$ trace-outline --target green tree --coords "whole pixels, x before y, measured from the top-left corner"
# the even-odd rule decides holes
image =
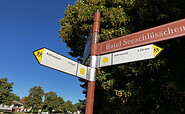
[[[127,93],[127,98],[123,97],[125,94],[124,94],[119,98],[123,98],[125,102],[123,111],[130,113],[163,113],[182,113],[184,109],[184,99],[183,92],[185,89],[184,85],[182,84],[185,81],[183,77],[184,74],[183,65],[185,61],[183,60],[184,55],[181,51],[183,52],[184,46],[184,39],[182,38],[175,39],[161,42],[155,44],[164,47],[164,52],[160,56],[153,60],[132,63],[128,64],[130,68],[129,73],[132,79],[128,84],[130,93],[128,98],[128,92]],[[146,29],[181,19],[185,18],[185,13],[183,12],[185,9],[182,5],[185,1],[183,0],[176,1],[170,0],[138,0],[134,2],[134,6],[130,9],[126,13],[132,17],[130,22],[129,27],[132,32],[136,32],[141,30]],[[116,92],[125,93],[125,89]],[[133,78],[134,75],[140,78]]]
[[[85,107],[86,106],[82,103],[76,103],[75,106],[77,110],[82,111]]]
[[[63,41],[67,43],[67,46],[71,48],[71,52],[69,52],[70,55],[74,57],[79,57],[78,61],[79,60],[82,61],[82,57],[85,43],[87,37],[93,24],[94,14],[95,10],[99,9],[101,11],[100,30],[100,37],[99,42],[112,39],[121,36],[128,34],[130,32],[127,28],[128,23],[130,18],[126,14],[124,7],[128,8],[126,7],[132,6],[133,2],[131,1],[124,1],[118,0],[120,1],[108,0],[81,0],[76,2],[75,6],[69,5],[67,10],[65,12],[65,17],[59,21],[61,25],[61,28],[59,32],[60,36],[63,40]],[[109,82],[113,83],[114,79],[113,74],[111,77],[111,73],[106,73],[103,68],[102,70],[101,68],[101,72],[98,73],[98,75],[96,83],[96,87],[94,107],[94,113],[108,113],[118,107],[116,103],[121,103],[116,101],[118,99],[113,88],[111,91],[107,89],[105,85],[108,85]],[[85,89],[83,93],[86,94],[87,83],[86,82],[82,85],[81,86]],[[108,71],[112,71],[112,66]]]
[[[53,111],[51,110],[55,110],[55,112],[58,112],[63,113],[63,105],[65,102],[62,97],[57,97],[57,94],[55,92],[49,91],[51,92],[45,93],[45,97],[43,109],[48,111],[51,112]]]
[[[64,112],[64,108],[63,107],[65,102],[62,97],[57,97],[56,102],[56,106],[55,111],[58,112],[63,113]]]
[[[119,2],[108,0],[78,0],[74,6],[70,5],[69,5],[67,10],[65,12],[65,17],[59,21],[61,25],[61,28],[59,32],[60,34],[60,39],[61,37],[65,43],[66,41],[67,45],[67,46],[71,48],[71,52],[69,52],[70,55],[74,57],[79,57],[79,61],[80,60],[83,54],[84,47],[86,39],[88,35],[93,24],[94,14],[95,10],[100,9],[101,13],[101,24],[100,37],[100,41],[103,41],[115,38],[121,35],[125,35],[128,32],[125,25],[126,25],[128,18],[125,13],[123,7],[130,4],[130,2]]]
[[[20,97],[13,93],[10,93],[13,98],[13,100],[18,101],[20,101]]]
[[[32,107],[33,110],[37,110],[39,105],[40,107],[42,103],[42,98],[44,94],[44,91],[40,86],[36,87],[38,86],[34,86],[34,87],[30,89],[28,97],[25,98],[25,101],[24,105],[27,109],[28,108]]]
[[[64,105],[64,112],[66,113],[68,111],[74,112],[78,110],[76,109],[75,104],[74,106],[70,100],[69,100],[65,102]]]
[[[156,43],[158,45],[165,48],[162,55],[153,60],[148,60],[107,67],[98,69],[96,80],[96,84],[94,106],[94,113],[98,114],[121,113],[171,113],[169,112],[177,113],[183,113],[185,105],[184,102],[185,98],[184,93],[185,89],[184,84],[185,80],[183,66],[185,62],[184,60],[185,42],[184,38],[180,38]],[[60,36],[71,50],[69,54],[74,57],[78,57],[79,62],[84,58],[82,58],[85,42],[93,23],[94,10],[98,9],[101,11],[100,32],[100,42],[112,39],[135,32],[153,27],[184,18],[185,14],[183,4],[185,4],[185,0],[180,0],[176,1],[172,0],[92,0],[79,0],[72,6],[70,4],[65,12],[65,17],[59,21],[61,25]],[[87,82],[80,86],[86,89],[82,92],[86,95]]]
[[[15,84],[13,82],[9,83],[7,78],[1,78],[0,81],[0,104],[9,105],[10,105],[13,100],[13,96],[12,98],[11,93],[13,91],[13,87],[11,87]]]

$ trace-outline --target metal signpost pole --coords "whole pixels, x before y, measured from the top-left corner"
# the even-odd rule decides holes
[[[96,69],[97,53],[97,46],[99,34],[100,20],[100,13],[98,9],[95,13],[94,20],[93,32],[92,43],[91,51],[90,66],[91,67],[90,74],[90,81],[88,83],[87,96],[86,105],[86,109],[85,114],[93,114],[93,110],[94,96],[95,83]]]

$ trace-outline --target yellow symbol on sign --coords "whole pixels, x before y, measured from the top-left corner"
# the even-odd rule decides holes
[[[107,63],[109,60],[108,56],[107,58],[106,56],[103,60],[103,63]]]
[[[154,59],[163,49],[155,45],[153,45],[153,51]]]
[[[41,63],[42,58],[44,50],[44,48],[41,49],[33,52],[35,56],[39,63]]]
[[[80,69],[80,74],[84,75],[85,73],[85,69],[83,68]]]

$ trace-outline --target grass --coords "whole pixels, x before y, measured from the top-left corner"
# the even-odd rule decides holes
[[[38,114],[38,113],[25,113],[25,112],[5,112],[5,113],[2,113],[2,114]],[[62,113],[53,113],[53,114],[62,114]],[[49,113],[49,114],[52,114],[52,113]],[[0,113],[1,114],[1,113]]]
[[[3,114],[31,114],[31,113],[19,112],[7,112],[5,113]]]
[[[3,114],[39,114],[37,113],[31,113],[19,112],[6,112]]]

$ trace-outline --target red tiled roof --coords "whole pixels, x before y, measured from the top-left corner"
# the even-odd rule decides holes
[[[19,101],[23,103],[24,103],[25,97],[24,97]]]
[[[14,104],[23,106],[23,103],[16,101],[11,102]]]

